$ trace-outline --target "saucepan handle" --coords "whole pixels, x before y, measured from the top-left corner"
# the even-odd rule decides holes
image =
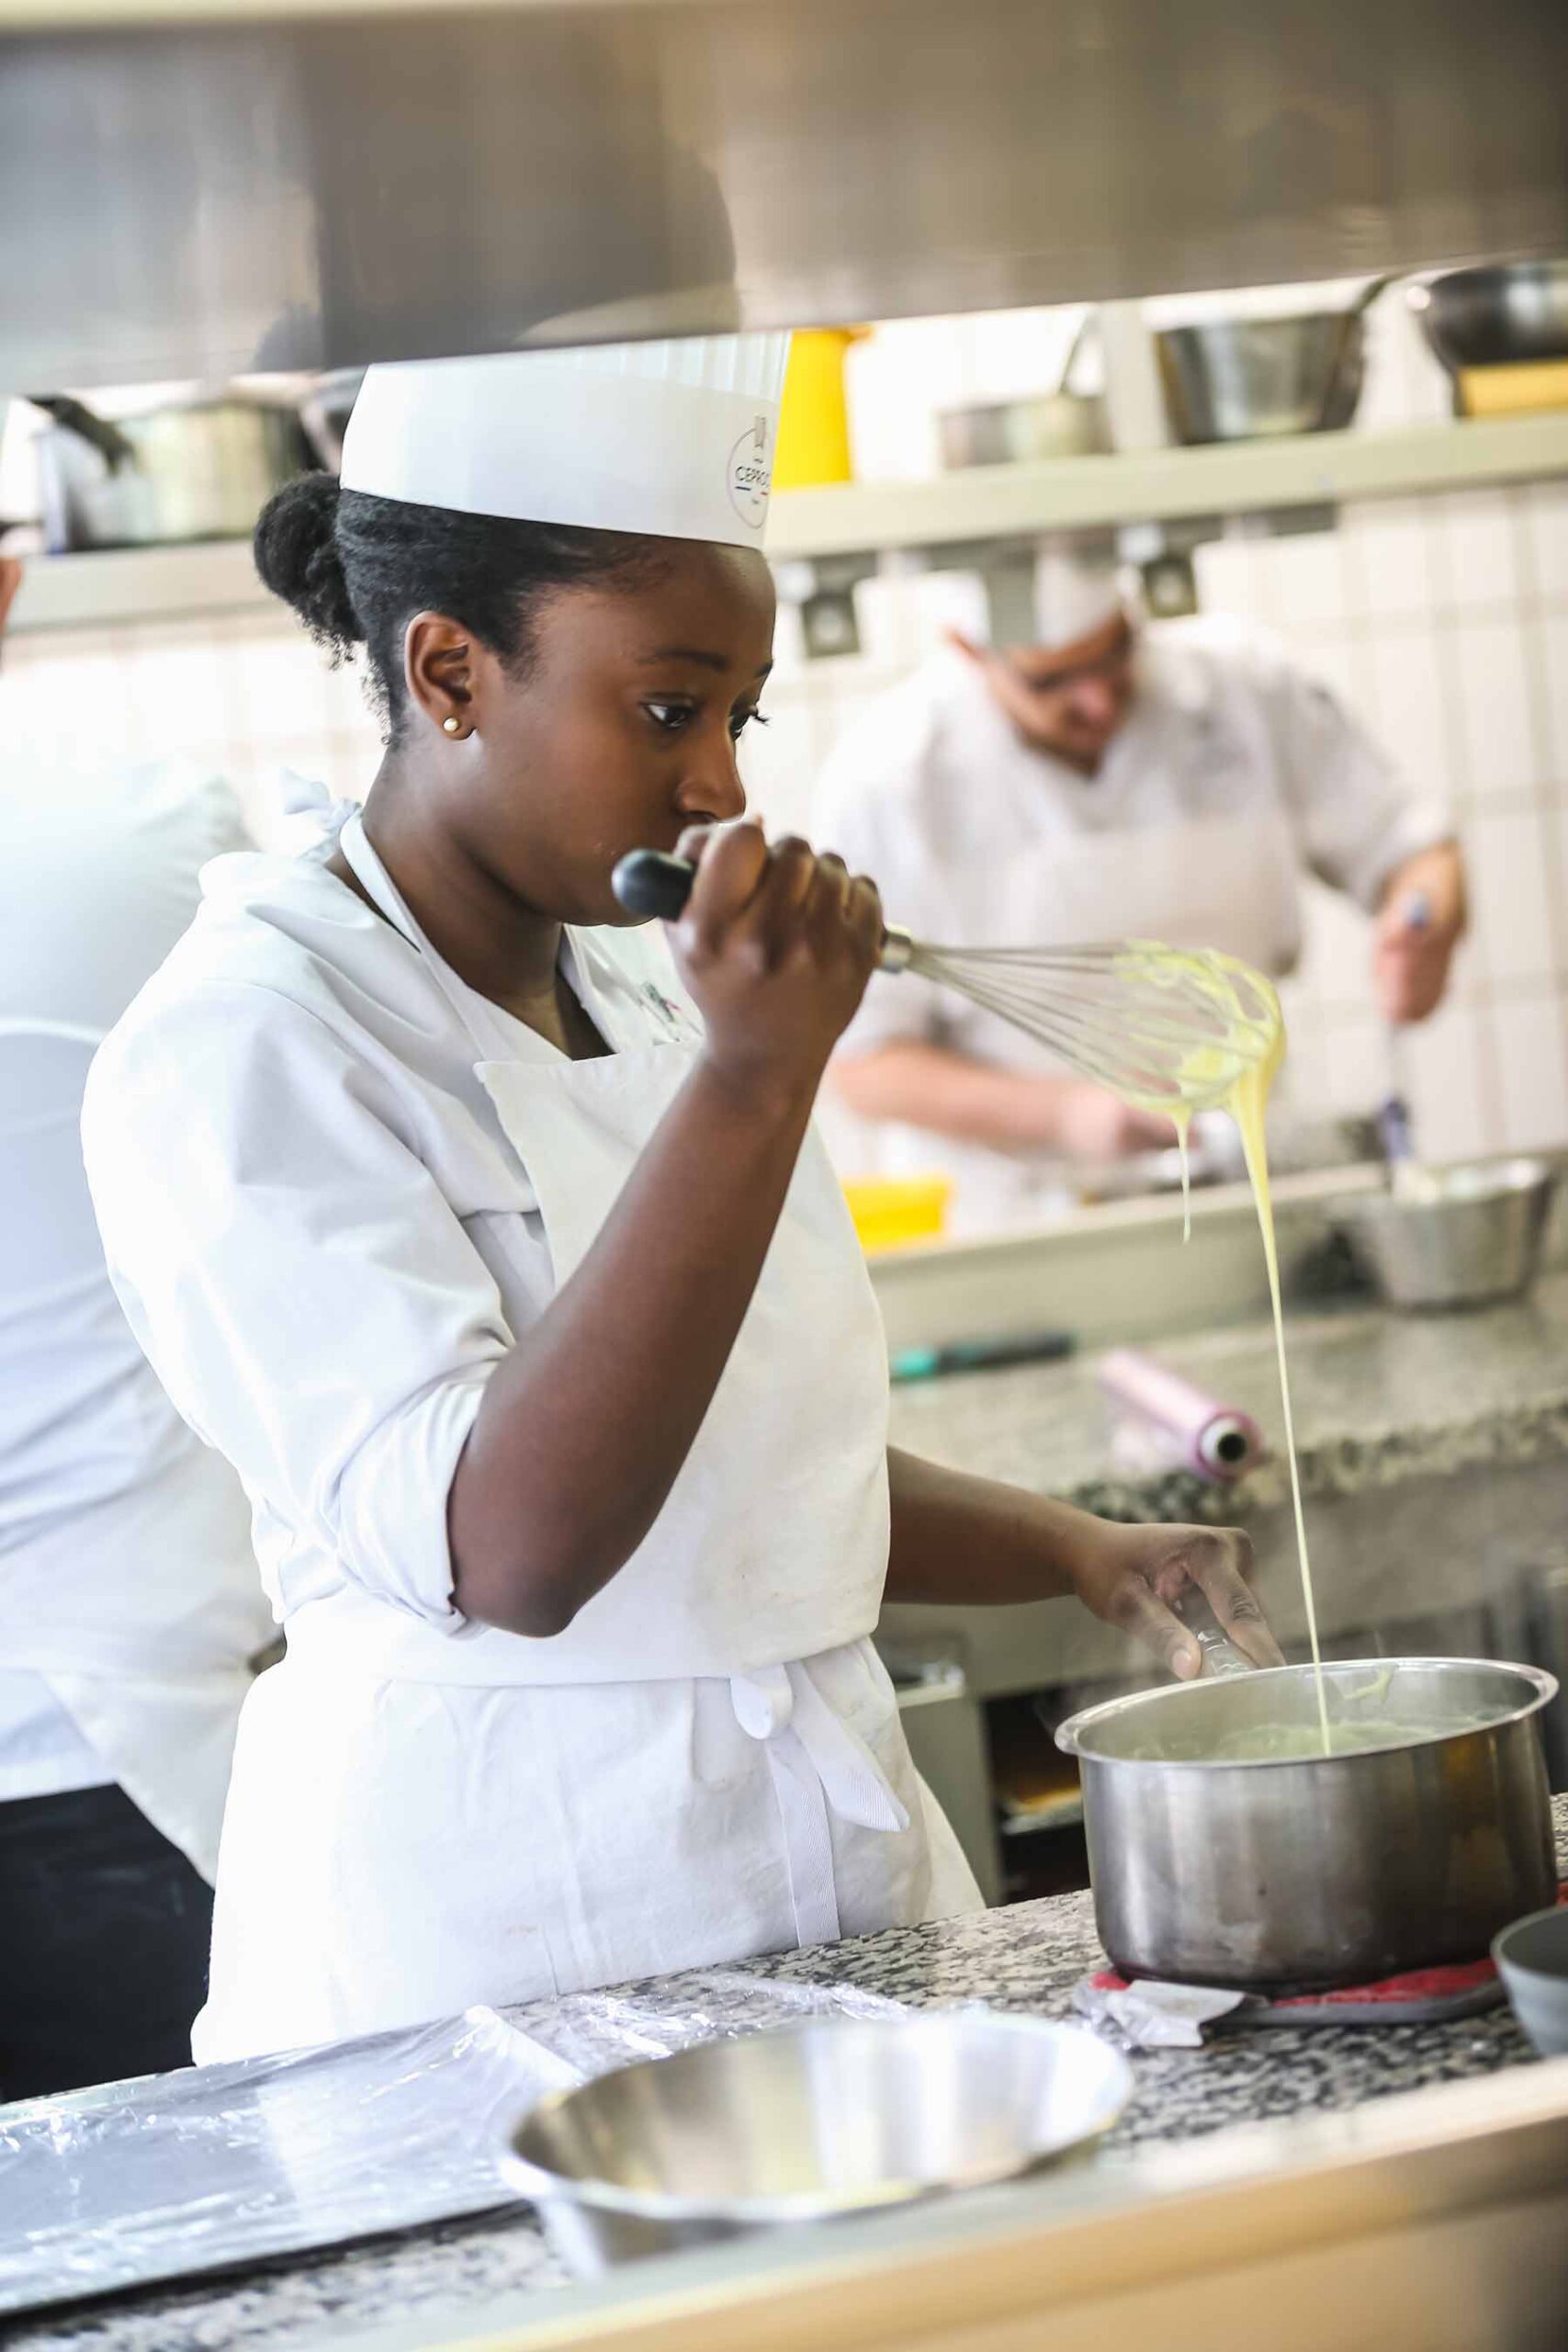
[[[1177,1605],[1176,1613],[1196,1638],[1202,1653],[1204,1679],[1230,1677],[1256,1670],[1251,1660],[1227,1637],[1206,1598],[1194,1589]]]
[[[1231,1677],[1254,1671],[1252,1664],[1228,1638],[1217,1631],[1197,1630],[1196,1636],[1203,1654],[1205,1678]]]

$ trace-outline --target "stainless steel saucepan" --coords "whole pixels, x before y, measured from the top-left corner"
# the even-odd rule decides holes
[[[1364,1750],[1271,1760],[1235,1751],[1266,1742],[1275,1725],[1311,1736],[1319,1718],[1312,1668],[1290,1667],[1134,1694],[1082,1712],[1058,1728],[1057,1744],[1079,1760],[1097,1921],[1104,1949],[1125,1973],[1273,1992],[1371,1982],[1411,1967],[1480,1958],[1504,1924],[1554,1899],[1556,1886],[1548,1783],[1536,1719],[1558,1690],[1553,1677],[1531,1667],[1476,1660],[1413,1657],[1325,1665],[1330,1724],[1358,1727],[1372,1744]]]

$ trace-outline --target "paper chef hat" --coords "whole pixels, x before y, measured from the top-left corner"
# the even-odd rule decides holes
[[[484,515],[742,546],[760,546],[768,510],[788,334],[766,333],[376,365],[367,370],[344,435],[340,480],[345,490]]]
[[[1035,569],[1035,605],[1038,643],[1050,649],[1070,645],[1101,628],[1127,605],[1125,585],[1120,567],[1111,553],[1096,554],[1045,546],[1038,553]]]

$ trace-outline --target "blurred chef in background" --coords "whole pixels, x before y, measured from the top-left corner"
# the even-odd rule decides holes
[[[1037,642],[987,648],[953,629],[946,649],[867,713],[835,750],[819,783],[817,837],[877,882],[887,908],[919,936],[963,945],[1076,944],[1130,935],[1223,949],[1277,977],[1291,971],[1302,950],[1302,875],[1311,872],[1351,896],[1376,921],[1371,988],[1391,1024],[1420,1021],[1438,1003],[1465,918],[1461,856],[1445,810],[1410,796],[1384,754],[1333,696],[1263,634],[1228,617],[1144,624],[1115,563],[1045,547],[1036,563]],[[958,1222],[970,1227],[1016,1219],[1061,1201],[1067,1169],[1169,1146],[1170,1125],[1070,1075],[1014,1029],[916,978],[875,977],[832,1069],[838,1094],[863,1120],[884,1124],[888,1168],[942,1164],[959,1183]]]
[[[0,2101],[188,2064],[190,2024],[205,1996],[212,1877],[238,1708],[273,1624],[251,1548],[249,1508],[234,1474],[181,1421],[140,1351],[110,1287],[85,1178],[78,1131],[83,1091],[91,1055],[195,914],[199,868],[220,851],[246,845],[238,808],[225,786],[200,771],[158,766],[102,775],[8,774],[0,806]],[[0,558],[0,625],[17,590],[21,566]]]

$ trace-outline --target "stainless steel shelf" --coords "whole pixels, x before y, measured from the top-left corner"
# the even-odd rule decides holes
[[[1349,432],[963,470],[919,482],[835,486],[779,492],[769,523],[769,552],[775,560],[912,548],[1135,522],[1238,514],[1519,481],[1568,472],[1568,413],[1416,427],[1387,434]]]
[[[19,594],[7,625],[11,630],[34,632],[83,628],[107,628],[271,610],[282,616],[285,610],[264,587],[255,571],[248,538],[197,545],[28,559]]]
[[[1568,413],[1418,427],[1391,434],[1346,433],[968,470],[917,481],[780,492],[773,501],[768,545],[773,560],[941,546],[1129,522],[1247,513],[1568,475]],[[247,540],[197,546],[32,559],[9,626],[26,631],[120,626],[280,609],[256,578]]]

